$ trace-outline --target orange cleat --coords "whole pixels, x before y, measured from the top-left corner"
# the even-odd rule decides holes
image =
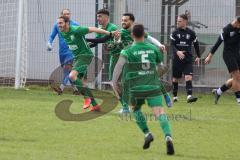
[[[90,111],[100,111],[101,110],[100,105],[97,105],[90,107]]]
[[[91,103],[91,98],[87,98],[84,100],[84,104],[82,108],[85,109],[89,108]]]

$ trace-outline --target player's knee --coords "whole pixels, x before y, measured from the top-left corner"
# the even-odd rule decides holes
[[[69,79],[72,81],[76,81],[77,80],[77,76],[75,74],[71,73],[69,75]]]
[[[153,113],[155,117],[157,117],[161,115],[161,114],[165,114],[163,107],[160,107],[158,106],[153,108]]]

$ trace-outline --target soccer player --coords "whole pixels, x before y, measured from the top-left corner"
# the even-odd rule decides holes
[[[191,49],[193,43],[197,56],[196,60],[195,61],[199,67],[200,61],[200,54],[199,45],[195,32],[187,27],[188,18],[186,14],[182,14],[178,16],[177,21],[177,28],[170,36],[171,41],[171,45],[173,52],[172,73],[173,71],[172,85],[173,83],[173,102],[177,102],[178,100],[177,94],[178,92],[178,81],[182,76],[182,74],[184,74],[186,85],[187,98],[187,102],[189,103],[197,101],[197,97],[192,96],[192,84],[193,66],[192,61],[193,57]]]
[[[132,27],[135,21],[135,18],[133,14],[131,13],[124,13],[122,17],[122,30],[121,28],[120,32],[116,32],[117,35],[118,33],[120,38],[119,40],[111,41],[110,45],[109,43],[109,48],[113,54],[113,55],[110,62],[110,66],[109,71],[110,69],[110,75],[112,75],[114,67],[115,67],[116,63],[118,60],[121,50],[130,45],[134,42],[133,41],[131,34]],[[159,41],[147,34],[145,35],[146,39],[146,40],[160,48],[160,49],[164,51],[165,50],[165,46],[160,43]],[[164,96],[167,106],[170,107],[172,106],[171,100],[164,87],[162,87],[164,94]],[[118,112],[123,113],[129,113],[129,109],[128,109],[127,105],[123,105],[123,108]],[[104,41],[95,40],[91,42],[104,43]],[[120,101],[122,101],[122,104],[125,104],[124,100],[121,97]],[[102,38],[105,40],[106,40],[106,38]]]
[[[219,99],[223,92],[225,92],[231,88],[232,87],[232,83],[233,79],[231,78],[232,79],[228,79],[222,86],[217,89],[213,89],[212,92],[214,95],[214,103],[217,104]],[[237,103],[240,104],[240,91],[237,91],[236,93],[235,91],[235,95]]]
[[[70,72],[69,76],[72,82],[76,85],[78,89],[85,98],[85,102],[89,102],[88,103],[84,103],[83,108],[85,109],[90,107],[91,112],[92,111],[100,111],[100,107],[95,100],[90,90],[87,86],[87,70],[88,66],[91,62],[93,57],[93,54],[86,42],[85,37],[86,34],[93,32],[101,34],[111,35],[113,33],[94,27],[72,26],[70,25],[69,20],[68,18],[64,16],[60,16],[58,19],[58,26],[60,30],[61,35],[72,51],[74,56],[74,59],[72,71]],[[90,104],[92,104],[91,108]]]
[[[159,49],[155,46],[151,44],[144,41],[144,26],[141,24],[134,24],[132,31],[132,35],[134,39],[134,43],[130,46],[121,51],[120,57],[116,65],[114,70],[112,84],[117,96],[123,94],[127,97],[128,101],[133,107],[133,111],[134,117],[138,126],[145,135],[143,149],[149,149],[150,145],[154,138],[147,125],[145,117],[141,111],[141,107],[144,103],[145,99],[152,110],[154,115],[159,122],[162,129],[164,133],[166,142],[167,150],[167,154],[172,155],[174,154],[173,142],[172,141],[170,125],[166,115],[162,106],[162,98],[161,93],[160,82],[156,67],[161,63],[162,59]],[[119,89],[118,80],[122,73],[123,92]]]
[[[52,44],[56,36],[57,35],[58,35],[59,41],[59,56],[61,67],[63,68],[63,72],[64,76],[61,84],[60,87],[54,88],[56,87],[52,88],[59,94],[57,95],[61,95],[68,82],[70,82],[72,86],[74,91],[73,94],[74,94],[78,95],[79,93],[76,87],[76,86],[73,85],[71,81],[69,81],[69,74],[72,68],[73,59],[73,55],[71,49],[70,51],[62,36],[61,37],[59,29],[57,23],[55,23],[51,33],[50,33],[47,45],[47,50],[50,51],[53,49]],[[64,9],[61,11],[61,15],[68,17],[70,19],[71,14],[69,9]],[[70,25],[78,26],[80,25],[76,22],[72,20],[70,20]]]
[[[240,48],[239,44],[240,40],[240,17],[236,17],[232,22],[224,27],[223,30],[214,46],[212,48],[210,52],[205,60],[205,63],[208,64],[210,63],[213,55],[218,48],[224,40],[223,59],[233,80],[230,79],[225,83],[230,85],[224,85],[219,89],[215,91],[215,102],[216,104],[221,94],[225,91],[231,87],[235,92],[237,99],[240,99],[240,69],[239,71],[240,65],[240,56],[239,52]]]
[[[100,28],[108,31],[110,32],[115,31],[119,28],[114,24],[109,22],[109,11],[105,9],[101,9],[97,11],[97,20],[100,27]],[[114,40],[111,36],[107,36],[102,34],[97,34],[96,37],[96,39],[92,39],[88,38],[86,40],[90,42],[92,42],[94,43],[89,46],[92,47],[96,46],[99,42],[108,44],[107,45],[107,46],[111,45],[111,44]],[[119,51],[115,49],[110,47],[109,49],[110,57],[109,74],[109,78],[110,82],[112,80],[112,76],[113,70],[117,60],[118,60]],[[129,113],[129,108],[127,103],[121,98],[119,100],[122,106],[121,113]]]

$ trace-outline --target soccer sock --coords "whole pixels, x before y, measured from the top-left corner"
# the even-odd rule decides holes
[[[240,91],[236,91],[238,92],[235,92],[236,99],[239,104],[240,102]]]
[[[65,68],[63,70],[64,75],[62,83],[63,84],[66,86],[69,80],[69,73],[70,73],[69,69]]]
[[[78,91],[77,87],[76,86],[69,77],[69,81],[74,91]]]
[[[138,109],[134,111],[133,114],[135,119],[138,126],[144,134],[150,133],[149,132],[149,130],[147,125],[146,120],[143,114],[140,109]]]
[[[96,100],[95,100],[91,91],[88,87],[84,87],[86,90],[86,96],[91,98],[91,102],[92,106],[96,106],[97,104]]]
[[[217,94],[220,95],[224,92],[228,90],[230,88],[225,84],[224,84],[219,88],[217,90]]]
[[[89,88],[87,87],[83,87],[82,81],[78,78],[77,79],[77,80],[73,82],[77,88],[84,97],[85,98],[91,98],[91,103],[93,106],[97,105],[97,103],[93,97],[93,96]]]
[[[173,82],[173,96],[176,97],[177,97],[178,87],[178,82]]]
[[[192,95],[192,81],[190,80],[191,81],[186,81],[186,89],[187,95]]]
[[[122,96],[119,101],[120,101],[121,104],[123,109],[125,110],[129,110],[128,104],[127,104],[123,98]]]
[[[82,82],[78,77],[77,80],[71,82],[77,87],[77,88],[80,92],[83,88],[83,83]]]
[[[88,87],[82,87],[82,89],[80,91],[81,94],[84,95],[84,98],[90,98],[91,100],[91,104],[94,106],[98,105],[97,104],[96,100],[95,100],[91,91]]]
[[[63,91],[65,87],[65,85],[63,84],[61,84],[60,87],[61,90]]]
[[[166,114],[160,114],[157,118],[160,123],[160,125],[162,129],[165,136],[166,137],[167,136],[171,136],[171,130],[169,122]]]

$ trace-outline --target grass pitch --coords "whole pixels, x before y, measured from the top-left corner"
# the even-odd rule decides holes
[[[213,96],[209,94],[198,95],[199,99],[197,103],[193,104],[187,104],[185,95],[179,97],[180,101],[174,105],[172,109],[165,108],[170,120],[172,128],[176,155],[172,156],[167,156],[164,138],[158,122],[151,116],[151,110],[145,106],[143,110],[147,117],[149,127],[155,138],[149,150],[142,150],[143,140],[143,135],[137,127],[132,116],[122,117],[117,114],[119,106],[109,113],[92,120],[86,121],[64,121],[58,118],[55,114],[55,108],[57,103],[65,99],[71,99],[73,103],[70,109],[72,113],[78,113],[83,112],[81,108],[82,98],[68,94],[58,96],[46,89],[15,90],[8,88],[0,88],[0,160],[99,160],[199,160],[238,160],[240,156],[240,107],[236,103],[233,95],[225,95],[221,97],[218,105],[213,105]]]

